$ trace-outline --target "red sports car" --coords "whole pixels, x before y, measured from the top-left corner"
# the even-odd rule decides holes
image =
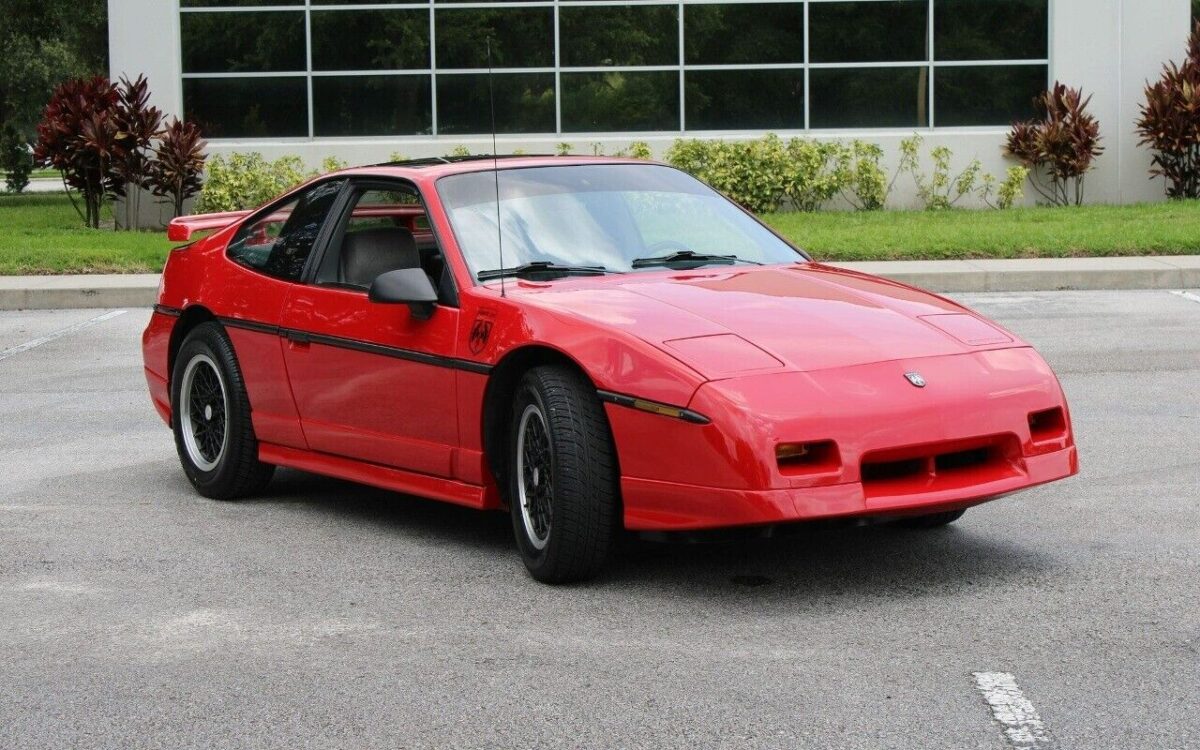
[[[183,469],[201,495],[233,499],[260,492],[280,465],[483,509],[509,508],[520,554],[533,577],[548,582],[579,580],[599,571],[619,530],[662,531],[762,525],[831,517],[880,517],[923,528],[948,524],[974,504],[1077,473],[1077,458],[1067,404],[1054,373],[1028,343],[950,300],[895,282],[817,264],[731,201],[681,171],[648,162],[599,158],[525,157],[417,161],[346,170],[318,178],[256,211],[186,217],[172,222],[169,237],[183,241],[204,230],[218,231],[171,252],[144,342],[145,370],[154,406],[172,428]]]

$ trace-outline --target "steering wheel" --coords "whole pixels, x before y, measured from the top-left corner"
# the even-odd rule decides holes
[[[664,255],[670,252],[687,252],[692,250],[684,244],[675,240],[667,239],[652,244],[646,247],[646,252],[653,256]]]

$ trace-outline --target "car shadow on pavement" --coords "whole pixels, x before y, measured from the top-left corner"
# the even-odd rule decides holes
[[[977,588],[981,594],[990,588],[1052,576],[1059,565],[1048,551],[1025,544],[988,518],[975,521],[971,512],[954,526],[918,532],[885,525],[850,527],[818,523],[783,526],[770,538],[746,535],[695,541],[683,536],[649,540],[633,534],[623,538],[603,576],[582,586],[590,588],[648,587],[677,594],[719,598],[733,596],[763,600],[845,595],[889,597],[936,596]],[[491,553],[517,576],[526,575],[517,561],[508,514],[469,509],[297,471],[281,470],[264,495],[246,503],[290,504],[306,513],[328,514],[396,534],[398,539],[416,539],[445,546],[448,556],[456,549]]]

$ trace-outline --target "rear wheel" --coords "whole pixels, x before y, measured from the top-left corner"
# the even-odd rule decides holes
[[[895,521],[894,525],[904,528],[915,529],[930,529],[943,527],[952,523],[963,517],[966,511],[963,509],[954,511],[902,518]]]
[[[533,577],[545,583],[565,583],[590,578],[600,571],[607,559],[620,521],[615,453],[606,416],[593,387],[578,374],[564,367],[542,366],[527,372],[519,383],[513,406],[510,439],[509,499],[514,533],[523,561]]]
[[[202,496],[218,499],[233,499],[260,492],[271,479],[275,467],[258,461],[258,445],[251,422],[249,400],[232,346],[219,324],[209,322],[199,325],[187,335],[176,358],[172,379],[173,428],[177,450],[184,473]]]

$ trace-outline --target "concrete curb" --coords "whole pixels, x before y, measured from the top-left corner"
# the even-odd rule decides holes
[[[905,261],[882,261],[837,263],[831,265],[862,271],[941,293],[1083,290],[1185,289],[1200,288],[1200,256],[1156,256],[1151,257],[1071,258],[992,260]],[[124,275],[25,276],[0,276],[0,310],[78,308],[149,307],[155,300],[159,278],[156,274]]]

